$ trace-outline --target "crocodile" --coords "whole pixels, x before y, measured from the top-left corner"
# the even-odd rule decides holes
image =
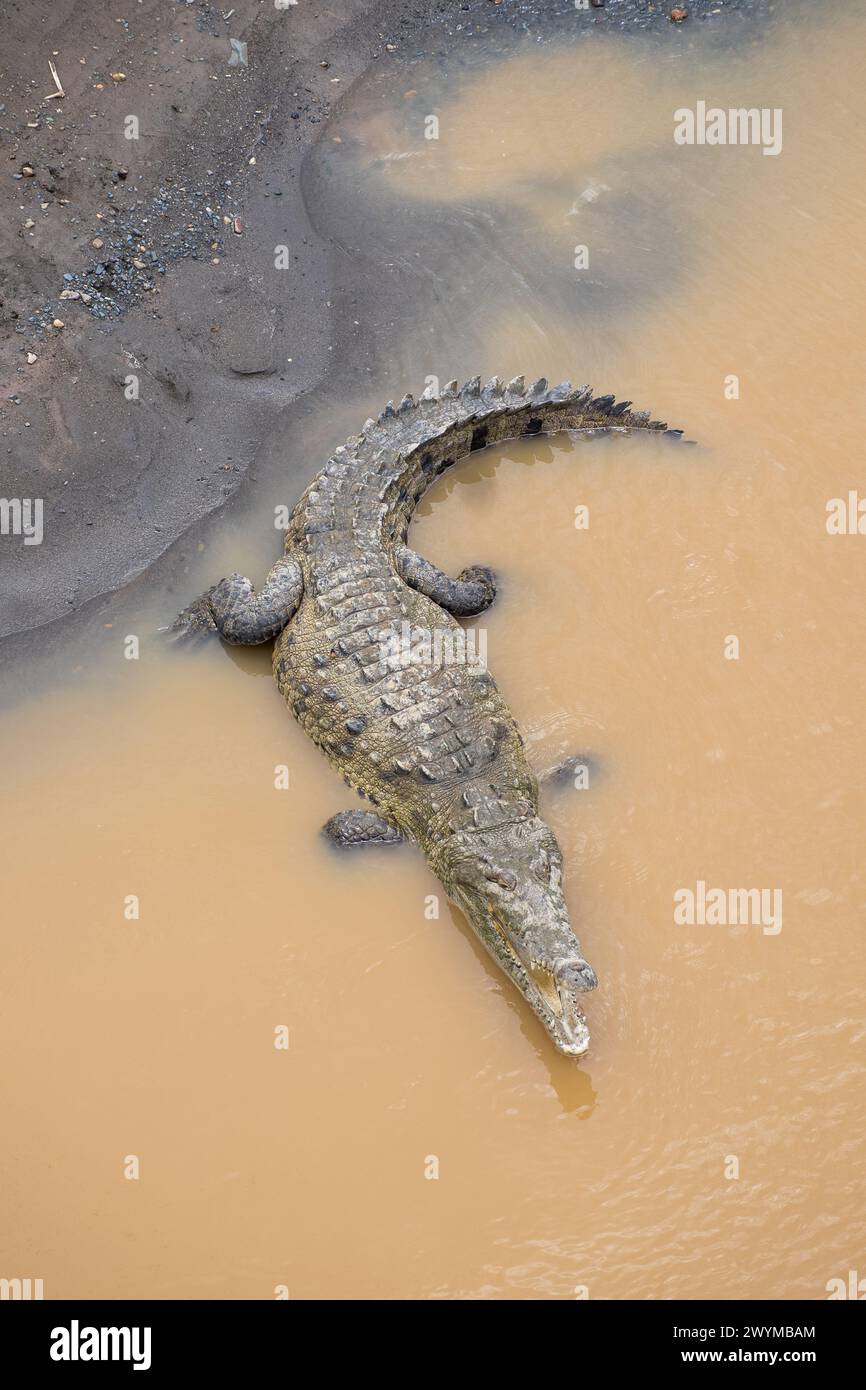
[[[490,568],[473,564],[453,579],[406,545],[410,521],[421,496],[437,477],[467,454],[505,440],[567,430],[588,434],[643,431],[682,435],[612,395],[595,395],[591,387],[494,378],[484,386],[478,377],[392,403],[335,451],[298,501],[286,530],[284,556],[272,566],[260,590],[238,573],[221,580],[182,612],[170,631],[180,640],[215,634],[234,645],[274,642],[273,669],[278,689],[300,725],[354,790],[375,809],[343,811],[329,821],[325,831],[336,845],[385,845],[407,840],[417,845],[451,902],[462,910],[487,952],[516,986],[561,1054],[585,1055],[591,1041],[581,998],[598,983],[572,928],[562,886],[562,855],[554,834],[539,814],[539,783],[528,762],[520,732],[490,672],[459,640],[465,632],[456,619],[482,613],[495,598],[496,580]]]

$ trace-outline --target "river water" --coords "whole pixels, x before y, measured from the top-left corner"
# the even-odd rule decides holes
[[[352,390],[333,381],[291,436],[271,440],[247,497],[192,544],[183,586],[143,585],[67,656],[61,680],[34,680],[2,718],[5,967],[1,1016],[7,1149],[0,1174],[1,1275],[43,1278],[46,1297],[297,1298],[820,1298],[864,1258],[864,1047],[864,537],[827,532],[827,502],[866,487],[863,474],[864,154],[863,19],[844,6],[817,26],[783,22],[732,47],[684,30],[664,39],[556,33],[496,55],[481,45],[451,65],[435,51],[379,70],[345,98],[305,172],[305,198],[340,256],[362,256],[415,297],[401,317],[345,304],[360,320]],[[546,789],[541,804],[564,849],[571,914],[601,983],[586,1005],[594,1047],[579,1064],[561,1057],[447,902],[432,920],[424,906],[437,885],[411,847],[338,857],[318,837],[322,822],[354,799],[290,718],[273,688],[268,651],[165,651],[154,629],[208,582],[236,567],[260,578],[279,550],[272,508],[293,499],[332,446],[388,396],[474,370],[592,382],[687,430],[692,450],[641,439],[585,442],[562,436],[488,450],[438,482],[418,511],[412,544],[450,571],[485,562],[500,573],[500,599],[481,619],[489,661],[540,770],[575,752],[588,756],[589,786]],[[673,112],[697,103],[782,109],[783,150],[675,144]],[[765,911],[745,921],[676,921],[677,902],[717,890],[766,889]]]

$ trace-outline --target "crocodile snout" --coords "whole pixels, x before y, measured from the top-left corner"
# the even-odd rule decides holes
[[[598,979],[591,965],[583,957],[575,957],[557,962],[554,975],[557,986],[562,990],[573,992],[583,992],[591,990],[597,987]]]

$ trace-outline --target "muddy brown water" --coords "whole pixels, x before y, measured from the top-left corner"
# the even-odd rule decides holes
[[[864,484],[862,189],[852,175],[866,127],[859,55],[864,25],[848,16],[814,36],[782,28],[771,44],[659,59],[657,49],[600,41],[518,55],[452,83],[423,63],[410,75],[440,117],[440,141],[427,143],[406,117],[405,73],[391,78],[387,103],[361,94],[324,138],[354,141],[351,166],[409,204],[477,201],[480,188],[521,247],[538,245],[549,281],[523,295],[502,239],[500,283],[471,322],[452,320],[446,293],[431,323],[438,343],[480,352],[490,369],[588,380],[628,394],[701,442],[683,451],[650,440],[521,442],[479,455],[439,482],[420,507],[414,543],[449,570],[490,562],[501,574],[501,596],[481,625],[490,662],[540,768],[576,751],[592,755],[590,786],[544,793],[542,807],[561,840],[575,925],[601,986],[587,1002],[593,1049],[580,1064],[561,1058],[444,898],[437,920],[424,905],[438,889],[408,847],[341,858],[330,853],[317,831],[334,811],[354,803],[282,706],[264,652],[166,653],[152,635],[167,594],[152,593],[1,719],[6,1143],[0,1172],[3,1277],[42,1277],[47,1297],[824,1298],[827,1281],[863,1264],[863,537],[828,535],[825,504]],[[681,148],[671,138],[673,109],[703,99],[784,108],[784,150]],[[674,893],[710,887],[780,890],[783,925],[687,925],[674,922]],[[191,565],[184,597],[237,564],[259,575],[262,524],[223,527]],[[606,276],[610,288],[583,316],[560,289],[568,273]],[[416,385],[429,369],[428,344],[407,341],[394,349]],[[569,270],[574,244],[589,245],[590,270]],[[632,267],[629,293],[616,294],[616,259]],[[137,634],[139,660],[124,659],[124,637]]]

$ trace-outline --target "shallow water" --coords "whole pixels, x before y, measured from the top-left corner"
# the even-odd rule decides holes
[[[786,26],[734,53],[688,42],[556,41],[447,75],[433,57],[363,84],[325,133],[307,193],[334,209],[363,197],[378,240],[348,251],[388,262],[392,234],[410,263],[413,225],[439,259],[408,271],[426,305],[422,323],[374,359],[369,398],[339,397],[298,435],[328,447],[379,403],[438,370],[587,378],[686,428],[695,450],[648,440],[538,440],[486,451],[436,484],[417,515],[412,543],[451,572],[480,561],[500,572],[501,597],[482,619],[490,663],[540,770],[575,752],[591,756],[590,787],[547,789],[541,805],[564,847],[572,918],[602,983],[586,1005],[594,1047],[582,1064],[564,1060],[443,898],[438,921],[424,915],[436,883],[408,847],[339,858],[317,836],[322,822],[354,800],[281,706],[265,652],[166,652],[153,626],[227,568],[264,572],[277,550],[271,508],[297,493],[266,459],[247,511],[220,519],[190,562],[183,594],[145,589],[69,658],[63,677],[1,716],[6,979],[0,1025],[7,1068],[4,1111],[13,1145],[0,1170],[1,1275],[44,1278],[46,1297],[268,1297],[459,1298],[824,1298],[826,1282],[863,1262],[863,1088],[863,537],[827,535],[825,504],[862,480],[863,196],[850,171],[862,163],[865,99],[858,69],[866,25],[844,13],[817,32]],[[671,111],[696,101],[784,108],[784,153],[674,146]],[[673,894],[697,885],[781,890],[783,927],[676,925]],[[423,115],[439,111],[440,140],[423,140]],[[589,270],[571,268],[575,243],[589,246]],[[140,635],[140,659],[124,659],[126,635]],[[128,1154],[140,1158],[139,1180],[123,1177]],[[123,915],[129,894],[140,898],[138,921]],[[589,529],[575,528],[575,507],[589,507]]]

